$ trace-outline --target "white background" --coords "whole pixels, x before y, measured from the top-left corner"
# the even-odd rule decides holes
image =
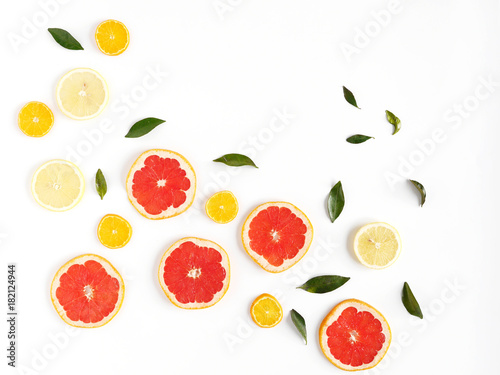
[[[497,1],[404,0],[383,27],[374,23],[373,12],[387,12],[389,1],[222,0],[226,10],[215,10],[213,0],[171,1],[73,1],[42,15],[39,1],[4,1],[1,12],[1,84],[0,285],[6,285],[7,263],[18,263],[18,365],[20,370],[6,370],[6,334],[1,333],[1,373],[60,374],[99,374],[290,373],[341,374],[320,352],[317,332],[322,319],[334,305],[346,298],[359,298],[375,306],[386,316],[393,330],[392,352],[375,374],[465,374],[491,371],[497,363],[499,326],[498,321],[498,150],[499,87],[479,90],[481,99],[473,98],[481,80],[499,81],[499,10]],[[125,277],[126,295],[121,311],[107,326],[92,330],[69,330],[53,309],[49,295],[50,282],[57,269],[69,259],[90,251],[109,259]],[[219,304],[204,311],[184,311],[172,305],[163,294],[155,276],[160,258],[168,246],[183,236],[197,236],[219,242],[230,255],[232,269],[230,290]],[[181,153],[191,161],[199,177],[196,205],[180,217],[154,222],[141,217],[128,202],[124,185],[128,169],[139,153],[151,148],[167,148]],[[264,272],[245,254],[240,241],[241,224],[255,205],[272,200],[290,201],[307,213],[315,228],[315,240],[307,256],[288,272],[276,275]],[[77,66],[97,69],[109,83],[112,104],[123,106],[123,95],[146,95],[126,116],[111,105],[100,117],[83,123],[68,119],[58,110],[53,93],[59,77]],[[30,194],[30,178],[38,166],[51,159],[64,158],[79,147],[88,152],[79,162],[88,186],[82,202],[68,213],[52,213],[37,205]],[[383,220],[397,227],[404,241],[400,259],[391,268],[376,272],[362,266],[352,254],[352,235],[360,225]],[[42,140],[26,137],[17,127],[17,112],[27,101],[44,101],[55,113],[55,126]],[[131,32],[129,49],[119,57],[104,56],[92,40],[96,26],[110,17],[123,21]],[[131,243],[121,250],[107,250],[97,241],[96,228],[101,216],[112,212],[124,216],[135,228]],[[286,316],[277,327],[267,330],[256,328],[247,313],[253,299],[265,291],[279,296]],[[216,225],[199,209],[214,190],[233,190],[241,205],[238,217],[229,225]],[[352,277],[343,288],[326,295],[313,295],[294,288],[309,278],[320,274],[338,274]],[[332,185],[341,179],[347,202],[343,213],[333,225],[328,219],[324,202]],[[222,154],[245,151],[261,168],[244,168],[228,179],[228,167],[210,161]],[[417,323],[405,310],[399,297],[404,280],[409,282],[424,311],[425,321]],[[140,139],[123,138],[134,121],[151,116],[165,119],[167,123]],[[53,41],[46,27],[66,28],[83,44],[85,51],[67,51]],[[373,37],[348,59],[342,51],[342,42],[353,46],[357,31],[369,28]],[[293,307],[306,318],[310,344],[305,347],[288,314]],[[104,171],[110,189],[102,202],[95,192],[93,176],[99,167]],[[140,85],[152,68],[169,73],[154,89],[146,91]],[[295,115],[281,131],[266,130],[278,110]],[[418,195],[405,178],[420,180],[428,190],[428,202],[420,209]],[[387,108],[402,119],[402,130],[395,137],[384,117]],[[344,139],[359,132],[377,138],[361,145],[349,145]],[[342,94],[343,84],[354,92],[362,111],[347,104]],[[469,110],[453,121],[444,117],[465,101]],[[396,176],[404,163],[410,172],[393,185],[387,181],[390,172]],[[95,135],[103,121],[112,121],[111,133]],[[94,129],[95,144],[89,149],[85,133]],[[443,133],[438,144],[429,144],[435,129]],[[416,142],[427,144],[428,155],[421,154]],[[6,309],[6,290],[0,299],[2,312]],[[30,31],[27,22],[37,23]]]

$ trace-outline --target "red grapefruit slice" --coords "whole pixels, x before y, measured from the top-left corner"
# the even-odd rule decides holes
[[[127,177],[126,187],[129,199],[133,206],[145,217],[151,219],[163,219],[179,215],[190,207],[194,199],[196,187],[196,176],[191,164],[181,155],[175,152],[167,150],[155,149],[144,152],[133,164]]]
[[[296,264],[307,252],[312,241],[313,233],[312,224],[304,213],[292,204],[285,202],[270,202],[261,205],[254,209],[245,221],[242,231],[242,239],[245,250],[264,270],[271,272],[282,272]]]
[[[350,299],[342,302],[335,306],[322,322],[319,332],[320,345],[323,352],[330,362],[342,370],[351,371],[365,370],[374,367],[382,360],[390,345],[391,339],[391,333],[389,325],[383,315],[373,307],[359,300]]]
[[[117,270],[105,259],[97,255],[85,254],[71,260],[60,268],[53,279],[51,287],[51,298],[56,311],[65,322],[72,326],[86,328],[96,328],[107,324],[118,312],[122,304],[124,296],[124,282]]]
[[[200,309],[212,306],[222,299],[229,286],[230,278],[230,268],[228,255],[222,247],[211,241],[192,237],[179,240],[166,251],[161,260],[159,268],[159,282],[164,292],[173,304],[183,309]]]

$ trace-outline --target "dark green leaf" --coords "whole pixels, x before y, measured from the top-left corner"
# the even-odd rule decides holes
[[[386,117],[389,123],[393,125],[394,127],[393,135],[397,133],[401,128],[400,119],[391,112],[387,110],[386,111]]]
[[[419,305],[410,288],[410,287],[407,282],[405,282],[403,287],[402,294],[402,301],[407,311],[412,315],[421,318],[419,319],[423,319],[423,315]]]
[[[302,285],[297,287],[311,293],[321,294],[330,292],[340,287],[346,283],[350,278],[341,276],[333,275],[327,275],[323,276],[319,276],[312,278]]]
[[[352,105],[360,109],[357,104],[356,101],[356,100],[352,92],[344,86],[343,87],[343,91],[345,100]]]
[[[346,141],[352,144],[359,144],[364,142],[370,139],[374,139],[374,137],[358,134],[357,134],[347,138]]]
[[[420,183],[414,180],[409,180],[416,188],[419,192],[421,196],[421,201],[420,206],[423,206],[425,202],[426,198],[426,191],[423,185]]]
[[[63,29],[57,28],[48,28],[49,32],[58,44],[67,49],[72,50],[82,50],[84,49],[81,45],[70,33]]]
[[[137,138],[147,134],[159,125],[166,121],[156,118],[150,117],[139,121],[134,124],[126,135],[125,138]]]
[[[305,341],[306,346],[307,344],[307,337],[306,324],[304,319],[296,310],[292,309],[291,312],[291,317],[294,324],[297,329],[304,339]]]
[[[332,223],[338,218],[342,211],[344,207],[345,203],[345,199],[341,181],[334,185],[330,191],[327,204],[328,204],[328,210],[330,218]]]
[[[96,189],[98,193],[102,200],[107,192],[107,184],[104,176],[100,168],[97,172],[96,174],[95,181]]]
[[[220,157],[212,161],[223,163],[229,166],[237,167],[242,166],[252,166],[256,168],[258,168],[252,160],[248,157],[244,155],[238,154],[232,153],[234,154],[227,154]]]

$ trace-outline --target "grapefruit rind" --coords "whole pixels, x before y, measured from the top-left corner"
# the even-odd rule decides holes
[[[96,328],[104,326],[112,320],[119,311],[123,303],[125,289],[125,285],[123,279],[119,273],[111,264],[111,263],[101,256],[94,254],[85,254],[72,259],[63,265],[57,272],[52,281],[50,294],[52,303],[56,311],[61,318],[64,321],[71,326],[79,328]],[[119,281],[120,286],[118,298],[114,310],[100,322],[94,323],[75,322],[67,317],[66,312],[63,307],[59,302],[56,296],[56,291],[60,284],[60,277],[67,272],[70,267],[75,264],[83,264],[89,260],[93,260],[101,264],[108,274]]]
[[[396,262],[399,257],[401,253],[402,247],[402,241],[398,231],[391,225],[387,223],[383,222],[372,222],[374,223],[367,224],[360,228],[355,235],[354,242],[353,246],[355,254],[359,261],[365,266],[374,269],[383,269],[387,268]],[[362,255],[358,252],[359,244],[359,239],[365,232],[374,227],[383,227],[389,230],[394,233],[396,239],[398,244],[398,248],[397,253],[391,261],[386,264],[382,266],[378,266],[374,264],[369,263],[364,260]]]
[[[33,176],[31,184],[31,188],[32,194],[37,203],[44,208],[54,212],[62,212],[67,211],[75,207],[82,200],[85,190],[85,180],[83,174],[78,166],[73,163],[66,160],[60,159],[55,159],[47,162],[40,166],[35,172]],[[61,208],[55,208],[45,203],[40,199],[36,190],[36,185],[38,174],[44,169],[51,164],[56,164],[54,163],[64,164],[72,168],[75,173],[78,177],[81,185],[81,188],[78,197],[68,206]]]
[[[101,220],[98,225],[97,232],[97,234],[98,238],[102,245],[106,247],[111,249],[115,249],[122,248],[128,244],[132,236],[133,231],[132,227],[128,221],[122,217],[118,215],[114,214],[106,214]],[[122,243],[114,246],[111,245],[104,240],[101,235],[101,228],[105,221],[110,218],[113,218],[124,222],[129,230],[127,239]]]
[[[229,288],[230,280],[230,264],[227,252],[218,244],[212,241],[195,237],[187,237],[179,240],[169,247],[164,254],[161,259],[158,272],[158,280],[163,291],[172,304],[180,308],[189,310],[204,309],[212,306],[218,303],[224,296]],[[184,304],[179,302],[176,298],[174,294],[170,292],[167,285],[165,284],[163,276],[165,263],[168,256],[183,243],[190,241],[200,247],[208,247],[213,248],[221,254],[222,258],[222,265],[226,272],[226,276],[221,290],[215,294],[210,302],[204,303],[190,303]]]
[[[262,204],[255,208],[250,214],[245,221],[242,228],[242,242],[245,250],[256,263],[265,270],[272,273],[278,273],[286,271],[300,261],[305,255],[311,246],[313,235],[313,227],[307,216],[298,208],[291,203],[278,201],[279,202],[270,202]],[[250,239],[248,235],[250,224],[255,217],[261,211],[271,206],[284,207],[289,208],[292,212],[294,214],[301,219],[307,228],[305,242],[303,247],[294,258],[285,260],[281,266],[277,267],[272,265],[261,255],[252,250],[250,246]]]
[[[279,324],[282,320],[283,316],[283,311],[281,305],[277,299],[273,296],[269,294],[265,293],[256,298],[253,302],[250,308],[250,313],[251,317],[255,324],[262,328],[270,328],[274,327]],[[265,299],[269,299],[273,301],[279,308],[280,313],[280,317],[274,323],[270,325],[265,325],[258,321],[256,317],[255,318],[254,310],[255,306],[259,303]]]
[[[153,220],[161,220],[177,216],[186,211],[193,204],[196,192],[196,175],[194,169],[186,158],[177,152],[163,149],[152,149],[142,153],[133,164],[127,176],[126,183],[126,188],[129,200],[136,210],[144,217]],[[133,181],[133,177],[136,171],[140,170],[144,166],[144,162],[150,155],[157,155],[163,158],[171,158],[175,159],[180,163],[180,167],[186,172],[186,177],[190,180],[191,184],[190,188],[186,192],[186,200],[182,205],[177,208],[169,207],[168,209],[157,215],[149,214],[137,201],[132,192]]]
[[[329,361],[339,369],[347,371],[355,371],[366,370],[375,367],[383,359],[389,348],[392,340],[392,335],[390,327],[384,316],[376,309],[370,305],[362,301],[355,299],[349,299],[341,302],[334,307],[321,323],[319,331],[319,342],[323,353]],[[327,330],[332,323],[337,320],[344,310],[349,307],[354,307],[359,311],[369,311],[375,318],[379,320],[382,326],[382,331],[386,337],[386,340],[374,359],[370,363],[355,367],[353,366],[343,364],[332,355],[329,348]]]

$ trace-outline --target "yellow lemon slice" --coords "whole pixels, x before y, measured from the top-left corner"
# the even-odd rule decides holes
[[[379,222],[365,225],[356,233],[354,241],[354,250],[357,257],[361,263],[368,267],[376,269],[383,269],[393,264],[397,259],[401,251],[402,243],[399,234],[395,228],[388,224]]]
[[[54,211],[65,211],[70,209],[77,205],[83,196],[85,188],[85,183],[83,175],[77,166],[70,162],[63,160],[52,160],[39,167],[35,173],[32,180],[32,193],[36,201],[44,208]]]

